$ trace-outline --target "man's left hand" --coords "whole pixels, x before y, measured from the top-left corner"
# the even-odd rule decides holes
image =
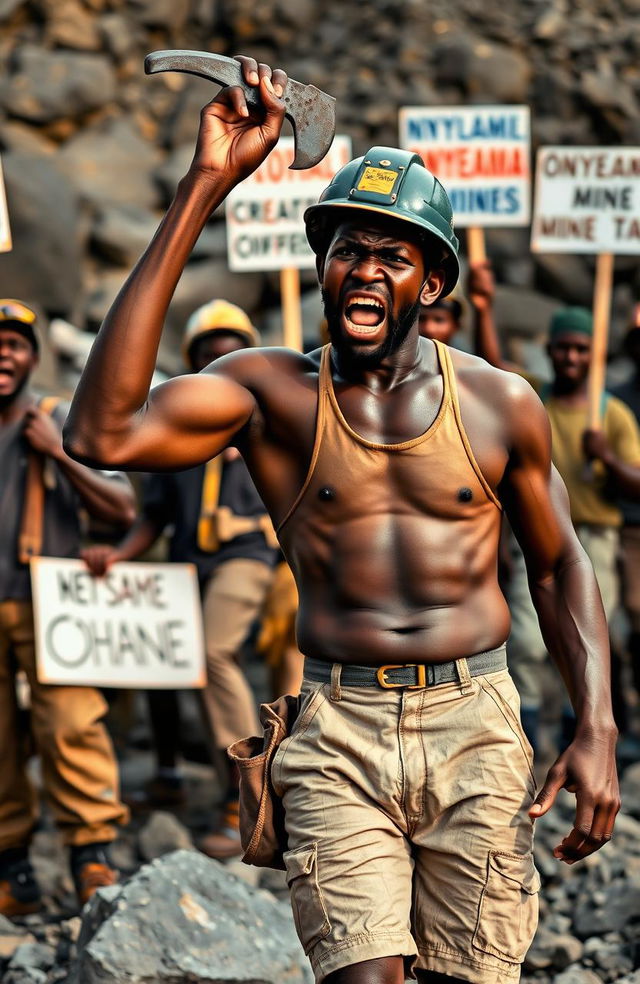
[[[554,856],[570,865],[599,849],[611,839],[616,816],[620,808],[618,781],[615,763],[615,735],[591,733],[585,736],[578,736],[558,758],[549,771],[545,782],[529,811],[529,816],[535,820],[545,814],[553,804],[560,789],[564,788],[576,794],[576,814],[573,827],[569,833],[554,850]]]
[[[28,408],[24,416],[23,434],[33,450],[52,457],[60,456],[63,452],[62,447],[62,436],[60,430],[49,414],[45,414],[35,406]]]
[[[602,461],[606,464],[611,455],[611,449],[604,434],[601,430],[589,429],[584,431],[582,439],[583,451],[588,460],[592,460],[597,459]]]

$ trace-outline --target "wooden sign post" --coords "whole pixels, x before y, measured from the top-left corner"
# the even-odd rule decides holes
[[[612,290],[614,258],[611,252],[597,254],[593,301],[593,328],[591,362],[588,383],[588,426],[592,429],[600,429],[602,424],[601,414],[602,408],[602,395],[605,387],[605,383]]]
[[[303,218],[306,208],[316,202],[336,171],[351,159],[351,141],[347,136],[337,135],[326,158],[312,168],[301,170],[290,170],[289,166],[294,156],[294,138],[282,137],[258,170],[233,189],[226,199],[227,250],[229,266],[235,272],[260,271],[279,271],[283,322],[284,344],[299,351],[303,348],[302,316],[300,301],[300,269],[315,268],[315,257],[307,242]]]
[[[428,168],[443,184],[451,200],[456,228],[466,228],[468,258],[471,265],[486,261],[484,228],[528,225],[530,213],[530,119],[528,107],[503,105],[482,107],[406,107],[400,110],[400,145],[420,155]]]
[[[2,168],[0,163],[0,252],[8,252],[12,250],[12,239],[7,206],[5,186]]]
[[[483,228],[475,226],[469,226],[466,231],[467,253],[468,259],[470,266],[486,262],[485,236]]]
[[[281,299],[283,318],[283,342],[286,347],[302,352],[303,344],[302,323],[300,297],[300,277],[299,270],[293,266],[281,269],[280,276]]]
[[[534,213],[532,228],[532,250],[536,252],[596,254],[596,272],[593,301],[593,331],[592,354],[588,385],[589,427],[598,429],[601,425],[601,409],[605,378],[614,260],[615,253],[640,254],[640,148],[574,147],[542,147],[538,153],[536,172]]]

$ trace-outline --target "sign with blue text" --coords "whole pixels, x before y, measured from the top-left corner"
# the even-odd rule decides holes
[[[195,567],[190,564],[156,563],[117,563],[110,568],[104,577],[93,577],[83,561],[40,557],[31,561],[38,678],[42,683],[134,688],[203,688],[206,679],[201,606]]]
[[[538,252],[640,254],[640,147],[593,147],[547,146],[538,151],[536,170],[534,212],[532,227],[532,250]]]
[[[527,106],[500,105],[471,107],[404,107],[399,112],[400,146],[420,155],[428,169],[441,181],[452,203],[455,227],[490,227],[527,225],[530,218],[530,114]]]
[[[315,265],[315,257],[307,242],[303,217],[306,208],[317,203],[320,194],[329,184],[335,172],[351,159],[351,139],[343,135],[336,135],[328,153],[315,167],[299,170],[290,170],[289,166],[294,156],[294,137],[282,137],[259,168],[247,178],[231,190],[225,201],[228,263],[231,270],[238,272],[279,270],[285,268],[312,269]]]

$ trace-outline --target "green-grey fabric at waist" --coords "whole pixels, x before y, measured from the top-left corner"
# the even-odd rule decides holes
[[[346,687],[380,687],[385,688],[435,686],[458,681],[460,677],[456,665],[456,660],[442,663],[407,664],[402,666],[384,667],[345,664],[341,664],[340,685]],[[498,648],[466,657],[469,672],[472,677],[500,671],[507,666],[505,643]],[[330,683],[333,663],[311,657],[305,657],[304,666],[304,678],[313,682]]]

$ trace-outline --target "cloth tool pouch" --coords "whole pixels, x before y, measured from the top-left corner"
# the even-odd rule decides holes
[[[284,870],[283,853],[287,848],[287,837],[284,822],[284,809],[281,798],[276,794],[271,781],[271,765],[276,751],[282,740],[290,734],[299,712],[300,698],[287,695],[270,704],[261,704],[260,717],[264,736],[241,739],[229,747],[228,755],[238,768],[240,779],[239,810],[241,844],[244,852],[242,861],[247,864]]]
[[[31,448],[28,453],[26,481],[18,543],[18,559],[21,564],[28,564],[31,558],[39,556],[42,548],[45,487],[52,488],[55,484],[55,473],[52,467],[52,462]],[[44,397],[39,404],[39,408],[43,413],[51,415],[60,401],[55,397]]]

